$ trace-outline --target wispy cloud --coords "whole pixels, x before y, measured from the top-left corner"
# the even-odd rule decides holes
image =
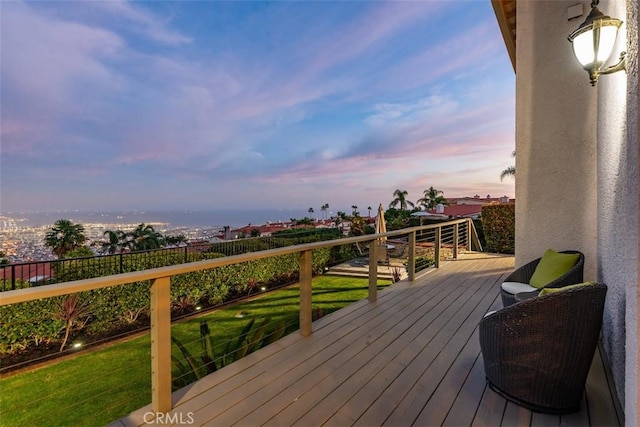
[[[67,183],[82,175],[100,187],[99,179],[162,182],[165,188],[187,187],[217,194],[225,187],[240,193],[241,186],[296,186],[325,192],[323,182],[374,194],[393,181],[410,183],[422,173],[458,159],[461,167],[493,152],[511,152],[513,120],[513,88],[504,88],[495,70],[512,74],[503,51],[505,64],[499,66],[500,38],[494,21],[462,26],[435,37],[428,30],[461,15],[456,2],[268,2],[207,2],[135,3],[120,1],[58,4],[55,13],[44,3],[3,2],[2,7],[2,160],[27,183],[29,167],[38,164],[38,176],[54,176]],[[302,189],[299,197],[307,197],[311,191]]]
[[[135,6],[132,2],[125,0],[111,0],[107,1],[99,1],[92,4],[92,7],[99,9],[103,12],[109,13],[120,19],[124,19],[133,24],[130,28],[156,41],[172,45],[178,45],[192,42],[192,38],[184,35],[167,27],[170,22],[170,19],[162,19],[152,14],[147,10]]]

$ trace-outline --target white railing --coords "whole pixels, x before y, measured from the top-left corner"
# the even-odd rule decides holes
[[[416,246],[426,241],[434,247],[435,268],[439,267],[442,247],[451,248],[451,257],[457,258],[459,247],[464,247],[470,251],[474,247],[481,250],[473,223],[470,219],[461,219],[441,223],[409,228],[383,233],[292,246],[213,259],[122,274],[30,288],[0,292],[0,306],[4,306],[58,296],[121,285],[146,280],[151,280],[150,297],[152,388],[152,408],[157,413],[172,410],[171,345],[171,318],[170,281],[172,276],[288,254],[299,253],[300,264],[299,269],[300,300],[299,319],[301,336],[308,336],[312,334],[312,250],[356,243],[369,243],[369,259],[377,260],[379,245],[373,243],[379,239],[406,236],[408,244],[407,267],[409,281],[414,281],[416,273]],[[377,262],[369,262],[369,276],[368,299],[373,303],[377,298]]]

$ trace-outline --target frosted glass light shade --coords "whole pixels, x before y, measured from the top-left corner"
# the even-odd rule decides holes
[[[572,44],[574,53],[579,62],[585,69],[589,70],[595,65],[602,65],[609,59],[616,41],[619,24],[617,25],[608,25],[604,26],[594,25],[586,31],[582,32],[575,37]]]

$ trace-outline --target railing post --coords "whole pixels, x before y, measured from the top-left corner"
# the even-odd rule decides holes
[[[15,265],[12,265],[11,268],[11,277],[12,275],[11,289],[13,290],[17,289],[15,287],[16,278]]]
[[[375,240],[370,243],[369,254],[369,289],[368,298],[371,303],[377,301],[377,281],[378,259],[378,242],[379,241]]]
[[[435,244],[434,253],[435,263],[435,267],[438,268],[440,267],[440,263],[441,241],[441,227],[437,227],[435,230]]]
[[[151,356],[152,378],[152,410],[157,413],[165,413],[172,409],[171,358],[171,323],[170,300],[170,277],[162,277],[151,281],[150,303],[151,325]]]
[[[415,280],[416,260],[416,231],[411,232],[409,235],[408,260],[408,266],[407,264],[408,274],[408,280],[412,282]]]
[[[312,250],[307,250],[300,253],[300,334],[306,338],[312,334]]]
[[[121,273],[125,272],[123,270],[123,255],[121,252],[119,255],[120,272]]]
[[[470,252],[472,251],[472,225],[473,227],[472,219],[469,218],[467,221],[467,251]]]
[[[455,223],[453,227],[453,258],[456,259],[458,258],[458,247],[459,241],[458,237],[459,229],[459,224]]]

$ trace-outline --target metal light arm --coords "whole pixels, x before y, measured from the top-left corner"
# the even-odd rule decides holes
[[[601,70],[594,68],[589,71],[591,85],[595,86],[600,75],[609,74],[619,71],[624,70],[626,73],[626,52],[620,52],[620,57],[619,62],[614,65],[605,68]]]

